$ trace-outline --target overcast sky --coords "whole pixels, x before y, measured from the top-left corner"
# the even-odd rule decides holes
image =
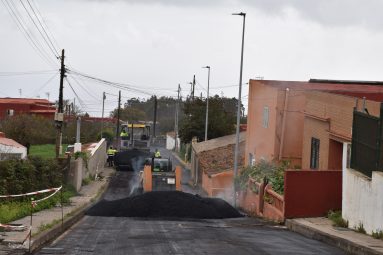
[[[46,32],[52,34],[58,48],[66,51],[67,68],[108,80],[133,85],[148,94],[122,90],[123,99],[130,97],[146,97],[150,94],[176,96],[177,85],[181,84],[183,98],[190,93],[190,83],[195,73],[197,82],[196,94],[206,96],[207,80],[207,70],[200,67],[211,65],[211,93],[232,97],[238,97],[239,70],[242,26],[242,17],[230,15],[234,12],[246,12],[246,27],[243,83],[255,77],[280,80],[307,80],[311,78],[359,80],[383,80],[383,20],[381,16],[383,1],[379,0],[113,0],[106,1],[95,0],[28,0],[37,6],[48,28]],[[12,0],[1,0],[0,11],[0,97],[49,97],[53,101],[58,98],[58,61],[44,43],[20,1]],[[74,90],[82,102],[81,108],[92,115],[101,116],[102,91],[117,95],[118,89],[105,86],[68,74],[68,78]],[[31,45],[6,8],[7,4],[17,9],[13,9],[24,21],[33,38],[38,38],[52,64],[47,63]],[[106,112],[112,110],[117,105],[116,96],[107,95]],[[63,97],[70,99],[76,98],[73,92],[66,82]],[[17,74],[11,72],[43,71],[47,72],[40,74]],[[246,106],[248,86],[244,84],[242,97]],[[22,1],[28,10],[29,6],[26,0]]]

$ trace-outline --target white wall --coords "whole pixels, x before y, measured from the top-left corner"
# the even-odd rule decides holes
[[[0,144],[0,153],[6,153],[4,154],[13,153],[21,154],[21,158],[24,159],[27,155],[27,148],[25,147],[18,147],[10,146],[2,144]]]
[[[175,139],[171,136],[167,135],[166,138],[166,149],[171,150],[173,150],[175,147]],[[177,138],[178,145],[180,145],[180,140],[181,139]]]
[[[343,164],[343,180],[342,203],[342,216],[344,219],[349,221],[349,228],[354,228],[362,224],[365,230],[370,234],[374,231],[383,230],[383,172],[373,172],[372,179],[352,169],[347,168],[345,164]],[[347,151],[347,149],[342,151]]]

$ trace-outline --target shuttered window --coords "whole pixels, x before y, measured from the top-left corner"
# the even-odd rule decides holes
[[[263,122],[262,124],[264,128],[268,128],[269,120],[269,107],[265,106],[263,109]]]
[[[311,141],[311,151],[310,168],[313,169],[318,169],[319,165],[319,156],[320,140],[316,138],[312,138]]]

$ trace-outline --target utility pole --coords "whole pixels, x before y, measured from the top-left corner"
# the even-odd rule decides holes
[[[176,105],[175,116],[175,151],[179,150],[178,149],[178,120],[179,116],[178,112],[179,106],[180,94],[181,88],[179,83],[178,88],[178,93]]]
[[[55,120],[57,129],[56,138],[56,158],[58,158],[60,154],[61,150],[62,134],[62,124],[64,120],[63,111],[63,82],[65,75],[65,66],[64,61],[65,55],[65,51],[66,50],[62,49],[61,63],[60,74],[60,82],[59,95],[58,110],[55,116]]]
[[[120,131],[119,125],[120,123],[120,113],[121,97],[121,91],[119,91],[118,108],[117,115],[116,132],[117,147],[119,150],[120,146],[120,139],[119,141],[120,135],[119,137]]]
[[[210,76],[210,66],[206,66],[202,68],[207,68],[208,70],[208,81],[207,96],[206,101],[207,99],[206,106],[206,111],[205,128],[205,141],[209,140],[207,139],[208,129],[208,121],[209,105],[209,92]]]
[[[103,92],[103,98],[102,109],[102,113],[101,128],[100,137],[102,140],[103,136],[104,120],[104,104],[106,97],[105,92]]]
[[[238,164],[239,144],[239,129],[240,125],[241,107],[241,97],[242,81],[243,63],[244,43],[245,27],[245,23],[246,13],[240,12],[242,13],[236,13],[232,15],[238,15],[243,17],[243,22],[242,41],[241,54],[240,71],[239,88],[239,92],[237,110],[237,115],[236,136],[235,153],[234,160],[234,181],[237,176],[238,172]],[[236,207],[236,195],[237,189],[235,181],[233,184],[234,185],[234,189],[233,200],[234,207]]]
[[[157,98],[158,97],[154,96],[154,114],[153,129],[153,140],[156,136],[156,130],[157,114]]]

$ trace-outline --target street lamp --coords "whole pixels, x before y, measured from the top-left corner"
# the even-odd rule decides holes
[[[239,129],[240,125],[241,105],[241,97],[242,81],[243,61],[244,44],[245,24],[246,13],[241,12],[239,13],[234,13],[231,15],[235,15],[242,16],[243,18],[243,22],[242,41],[241,56],[240,69],[239,90],[238,102],[237,109],[237,115],[236,136],[235,152],[234,161],[234,174],[233,179],[234,183],[233,188],[234,186],[234,190],[233,203],[235,208],[236,206],[236,198],[237,188],[235,183],[235,179],[238,173],[238,163],[239,143]]]
[[[207,68],[208,70],[208,82],[207,95],[206,112],[205,129],[205,141],[209,140],[207,139],[208,125],[208,116],[209,100],[209,90],[210,74],[210,66],[206,66],[201,68]]]

